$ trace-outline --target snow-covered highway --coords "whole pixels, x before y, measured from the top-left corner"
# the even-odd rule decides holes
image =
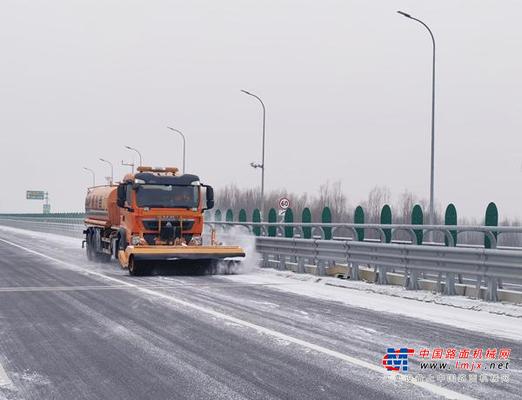
[[[112,264],[97,264],[86,261],[79,239],[0,227],[0,399],[316,399],[519,398],[522,379],[522,333],[522,318],[429,303],[347,288],[321,285],[251,268],[237,275],[195,276],[163,274],[136,278]],[[511,348],[508,370],[482,372],[478,375],[490,374],[489,382],[452,381],[451,375],[460,375],[463,371],[420,371],[420,358],[411,357],[409,376],[434,375],[434,379],[397,382],[389,379],[394,373],[383,368],[382,359],[389,347],[428,348]],[[491,373],[499,378],[491,383]],[[397,312],[386,310],[385,303]]]

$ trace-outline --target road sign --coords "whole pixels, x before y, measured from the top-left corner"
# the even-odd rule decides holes
[[[279,206],[282,210],[286,210],[290,206],[290,202],[288,198],[287,198],[284,197],[279,200]]]
[[[45,198],[45,192],[43,191],[28,191],[30,190],[26,191],[26,199],[37,200],[44,200]]]

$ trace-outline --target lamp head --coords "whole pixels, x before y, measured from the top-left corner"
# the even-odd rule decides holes
[[[403,15],[403,16],[411,19],[412,18],[410,14],[404,12],[399,10],[400,11],[397,11],[398,14]]]

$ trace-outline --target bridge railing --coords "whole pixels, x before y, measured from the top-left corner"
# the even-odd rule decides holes
[[[491,226],[469,225],[423,225],[401,224],[367,224],[345,223],[321,223],[251,222],[227,221],[206,221],[208,225],[223,226],[242,226],[249,232],[258,236],[287,237],[341,240],[348,240],[390,243],[406,243],[453,247],[458,246],[469,247],[470,245],[459,244],[455,243],[455,236],[467,232],[477,232],[483,234],[485,238],[489,239],[489,248],[497,248],[498,236],[502,234],[522,234],[522,226]],[[425,240],[430,232],[439,232],[443,234],[444,242],[433,242]],[[372,230],[378,233],[379,239],[360,238],[359,234],[360,230]],[[409,240],[395,240],[397,232],[404,232],[409,236]],[[336,234],[342,230],[350,232],[349,236]],[[423,241],[419,241],[419,232],[422,233]],[[517,247],[504,247],[512,249]],[[306,231],[310,232],[307,237]]]
[[[23,215],[0,215],[0,225],[40,232],[62,235],[79,238],[83,237],[83,230],[85,229],[83,217],[59,217],[55,216],[51,217],[39,217]]]
[[[409,289],[426,288],[426,282],[434,282],[434,290],[451,295],[462,292],[462,287],[474,287],[474,296],[493,301],[505,299],[507,292],[522,292],[522,248],[509,248],[496,245],[499,234],[522,233],[522,227],[442,225],[384,224],[316,223],[213,221],[205,223],[208,228],[220,228],[222,234],[237,235],[231,228],[238,227],[240,232],[256,235],[256,249],[262,256],[262,266],[274,266],[280,269],[292,269],[299,273],[307,271],[320,275],[330,274],[334,271],[341,271],[344,277],[354,280],[365,279],[381,284],[388,284],[399,275],[402,285]],[[57,216],[0,215],[0,224],[38,231],[81,237],[83,229],[83,215],[68,215],[64,217]],[[480,232],[488,239],[484,246],[455,245],[454,239],[458,234],[469,231]],[[442,232],[446,241],[438,243],[419,240],[419,231],[424,235],[432,231]],[[379,240],[361,238],[360,231],[370,229],[379,232]],[[394,240],[394,235],[399,231],[408,233],[410,240]],[[352,233],[348,236],[337,236],[339,230]],[[470,295],[471,289],[461,294]]]
[[[518,284],[522,283],[522,252],[515,250],[484,249],[378,243],[338,240],[305,239],[261,236],[256,239],[256,250],[262,254],[264,267],[276,264],[276,268],[287,270],[292,263],[296,268],[296,272],[306,272],[306,265],[316,265],[317,275],[324,275],[328,269],[339,264],[346,266],[346,273],[351,280],[361,280],[362,267],[374,267],[375,282],[388,285],[391,273],[395,274],[397,270],[402,270],[403,285],[408,289],[420,289],[422,281],[430,281],[435,276],[435,290],[450,295],[457,294],[457,285],[461,285],[460,289],[467,285],[456,281],[458,275],[475,277],[474,297],[482,297],[489,301],[497,301],[502,297],[508,298],[510,294],[505,290],[501,290],[503,296],[499,296],[499,282],[504,281]],[[481,293],[484,284],[485,293]]]

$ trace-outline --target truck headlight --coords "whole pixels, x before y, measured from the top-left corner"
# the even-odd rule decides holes
[[[140,244],[140,240],[141,240],[140,236],[132,236],[131,239],[131,244],[135,246],[139,244]]]

